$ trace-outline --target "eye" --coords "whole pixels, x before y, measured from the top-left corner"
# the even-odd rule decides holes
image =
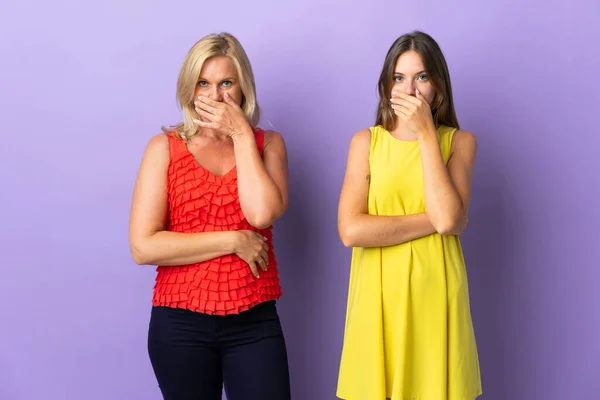
[[[222,82],[222,86],[226,87],[230,87],[232,84],[232,82],[228,80]]]
[[[423,74],[419,76],[418,79],[418,80],[423,81],[427,81],[428,79],[427,75],[425,74]]]
[[[395,76],[394,79],[394,81],[399,82],[400,82],[404,79],[403,78],[402,76]]]
[[[208,82],[202,80],[198,82],[198,85],[201,87],[206,87],[208,86]]]

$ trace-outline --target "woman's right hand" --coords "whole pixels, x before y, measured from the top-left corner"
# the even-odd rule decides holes
[[[268,251],[269,247],[264,236],[252,230],[243,230],[237,231],[238,239],[235,248],[235,254],[248,264],[253,274],[256,278],[260,278],[257,265],[264,271],[267,271],[268,259]]]

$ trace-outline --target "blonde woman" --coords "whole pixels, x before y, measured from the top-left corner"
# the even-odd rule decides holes
[[[223,385],[229,400],[280,400],[290,398],[289,377],[285,342],[275,304],[281,293],[272,240],[271,226],[286,210],[288,198],[287,149],[280,133],[258,129],[259,112],[253,75],[247,55],[236,38],[228,33],[207,35],[191,48],[182,66],[177,85],[177,99],[183,111],[183,121],[151,139],[144,154],[135,186],[130,217],[130,248],[136,264],[158,265],[148,337],[149,356],[162,394],[166,400],[221,400]]]
[[[380,99],[374,127],[357,132],[351,141],[346,172],[339,203],[339,232],[344,245],[353,248],[346,323],[337,394],[340,398],[350,400],[382,399],[403,400],[474,400],[481,392],[479,362],[470,312],[468,285],[460,237],[466,225],[476,153],[476,140],[473,134],[460,129],[454,107],[449,72],[441,49],[432,37],[422,32],[413,32],[401,36],[391,46],[385,59],[378,85]]]

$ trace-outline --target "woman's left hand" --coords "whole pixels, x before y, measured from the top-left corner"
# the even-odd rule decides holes
[[[224,95],[224,102],[215,101],[206,97],[199,97],[194,103],[196,111],[203,120],[194,119],[194,123],[203,128],[211,129],[219,132],[226,136],[233,138],[238,135],[242,134],[246,131],[251,131],[251,128],[243,111],[233,100],[226,92]]]
[[[416,97],[399,92],[393,92],[391,102],[395,114],[401,118],[407,125],[410,130],[418,136],[425,134],[427,132],[436,131],[434,126],[431,109],[426,100],[418,90],[416,92]]]

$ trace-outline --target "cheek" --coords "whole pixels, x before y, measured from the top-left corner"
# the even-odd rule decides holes
[[[428,83],[419,87],[419,90],[425,98],[430,105],[431,105],[435,97],[435,89]]]
[[[196,98],[200,96],[206,89],[205,87],[200,87],[202,86],[197,85],[195,89],[194,96],[194,98]]]
[[[228,91],[229,95],[235,100],[238,105],[241,105],[242,100],[243,96],[241,89],[239,86],[235,86]]]
[[[394,81],[391,87],[390,96],[391,99],[391,93],[395,91],[401,91],[403,88],[403,86],[401,82],[398,82]]]
[[[432,104],[435,98],[435,91],[432,90],[426,97],[427,100],[430,105]]]

